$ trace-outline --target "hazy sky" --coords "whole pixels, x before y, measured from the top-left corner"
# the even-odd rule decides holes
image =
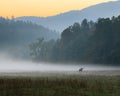
[[[104,2],[113,1],[117,1],[115,0],[0,0],[0,16],[7,17],[16,16],[14,17],[23,16],[41,16],[43,17],[50,16],[58,14],[72,10],[79,10],[92,5]]]

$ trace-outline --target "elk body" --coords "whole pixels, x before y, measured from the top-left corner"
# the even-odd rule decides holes
[[[80,68],[79,71],[80,72],[82,72],[84,68]]]

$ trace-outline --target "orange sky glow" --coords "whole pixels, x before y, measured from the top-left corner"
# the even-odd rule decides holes
[[[8,17],[15,16],[13,17],[28,16],[36,16],[45,17],[54,15],[66,12],[72,10],[79,10],[87,7],[93,5],[104,2],[113,1],[117,1],[115,0],[0,0],[0,16],[4,17]]]

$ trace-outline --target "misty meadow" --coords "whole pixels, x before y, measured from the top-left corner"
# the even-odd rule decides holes
[[[48,1],[46,8],[48,8],[47,11],[39,5],[44,5],[47,3],[36,0],[36,2],[32,0],[28,2],[28,0],[22,1],[11,1],[6,0],[6,2],[0,1],[1,8],[5,10],[1,11],[0,20],[0,96],[62,96],[119,96],[120,94],[120,10],[120,0],[112,1],[106,0],[103,2],[102,0],[98,2],[97,1],[89,2],[89,6],[81,6],[81,10],[70,9],[67,11],[60,11],[64,9],[60,6],[62,1],[60,2],[54,1],[55,5],[50,7],[51,4],[53,4],[53,1]],[[3,7],[4,3],[9,5],[9,4],[13,5],[9,8],[17,9],[11,11],[10,14],[16,14],[10,17],[4,13],[10,13],[5,8],[10,9],[6,7]],[[51,8],[56,8],[60,7],[60,9],[59,14],[50,16],[55,9],[51,11]],[[43,12],[49,13],[49,15],[43,15],[49,17],[37,17]],[[76,0],[74,4],[78,5],[78,1],[81,5],[89,1],[79,1]],[[65,8],[69,8],[66,5],[66,0],[62,6],[66,6]],[[29,3],[28,6],[24,5],[26,1]],[[25,15],[30,12],[33,15]],[[38,9],[43,9],[39,13]],[[72,0],[68,3],[73,4]],[[20,11],[23,7],[24,10]]]

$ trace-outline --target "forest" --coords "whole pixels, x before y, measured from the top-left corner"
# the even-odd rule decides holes
[[[31,51],[31,55],[35,61],[40,61],[63,62],[70,63],[68,62],[73,62],[80,63],[80,62],[84,63],[105,64],[110,65],[108,64],[115,65],[119,65],[120,63],[120,16],[116,17],[113,16],[112,18],[100,18],[95,22],[86,20],[85,18],[81,23],[82,24],[76,23],[75,23],[64,30],[61,34],[61,35],[60,39],[54,40],[45,41],[44,38],[41,38],[34,42],[29,45]]]
[[[29,52],[30,54],[28,45],[32,42],[36,40],[38,38],[45,38],[43,39],[47,41],[53,39],[55,39],[56,40],[59,36],[60,35],[56,32],[42,26],[35,24],[32,23],[28,21],[29,22],[18,21],[17,22],[13,16],[11,19],[0,17],[0,53],[6,53],[15,57],[26,58],[30,58],[29,54]]]
[[[61,36],[58,35],[60,34],[56,32],[44,27],[30,22],[16,21],[14,18],[10,19],[0,17],[0,48],[1,52],[4,51],[8,52],[7,51],[11,54],[14,54],[15,56],[19,55],[23,58],[31,58],[35,61],[50,62],[62,62],[67,63],[71,62],[76,63],[83,63],[102,64],[106,64],[119,65],[120,63],[120,37],[119,39],[120,33],[120,16],[116,17],[113,16],[112,18],[100,18],[95,22],[84,19],[81,23],[77,23],[77,22],[67,28],[61,32]]]

